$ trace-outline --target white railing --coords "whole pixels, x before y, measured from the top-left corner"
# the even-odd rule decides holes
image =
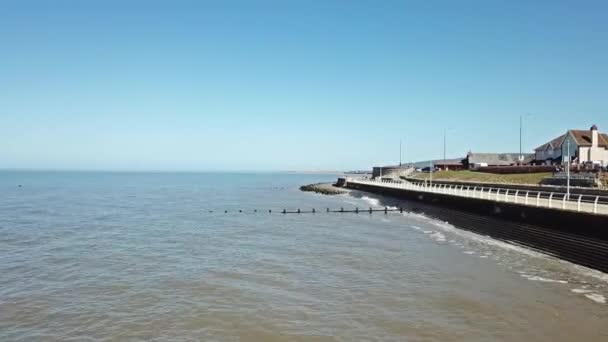
[[[596,214],[608,215],[608,196],[603,196],[576,194],[568,195],[562,192],[553,192],[526,190],[519,190],[502,188],[490,187],[460,185],[438,184],[427,182],[414,182],[394,180],[379,180],[356,178],[347,178],[347,183],[376,185],[391,188],[442,194],[454,196],[474,198],[491,201],[510,203],[514,204],[580,212],[584,212]]]

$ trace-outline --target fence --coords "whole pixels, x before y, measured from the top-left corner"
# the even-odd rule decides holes
[[[570,196],[566,193],[560,192],[550,192],[507,189],[495,187],[440,184],[433,184],[429,182],[415,182],[405,181],[360,179],[348,178],[347,183],[372,185],[407,190],[440,194],[500,202],[511,203],[520,205],[540,207],[562,210],[608,215],[608,196],[600,196],[579,194]]]
[[[541,173],[554,172],[557,168],[554,166],[484,166],[476,169],[476,171],[487,173],[502,174],[513,174],[536,173]]]

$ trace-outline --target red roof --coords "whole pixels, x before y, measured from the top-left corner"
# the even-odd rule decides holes
[[[568,132],[573,136],[576,141],[577,145],[582,146],[591,146],[591,130],[569,130]],[[608,148],[608,134],[598,134],[598,146],[601,147]]]
[[[591,146],[591,138],[592,130],[569,130],[568,129],[567,133],[560,136],[536,148],[535,151],[542,150],[550,147],[554,149],[561,146],[567,134],[571,134],[576,142],[578,146]],[[608,148],[608,134],[598,133],[598,146],[601,147]],[[596,129],[598,128],[594,125],[592,129],[595,127]]]

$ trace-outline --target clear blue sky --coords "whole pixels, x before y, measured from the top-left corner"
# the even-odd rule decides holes
[[[596,123],[601,131],[608,132],[608,1],[495,0],[463,1],[66,1],[0,0],[0,168],[171,170],[297,170],[369,168],[373,164],[398,162],[399,140],[404,139],[404,160],[442,158],[442,131],[448,128],[448,157],[462,156],[468,152],[518,152],[519,114],[534,113],[525,120],[524,145],[527,151],[571,128],[585,129]]]

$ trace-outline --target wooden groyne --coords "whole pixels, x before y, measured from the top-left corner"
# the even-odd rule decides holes
[[[330,208],[325,208],[319,209],[315,208],[301,209],[300,208],[294,209],[281,209],[277,210],[269,209],[260,210],[256,209],[220,210],[208,210],[207,213],[219,213],[230,214],[235,213],[254,214],[258,213],[293,214],[305,214],[328,213],[353,213],[357,214],[362,213],[368,213],[370,214],[379,212],[384,213],[396,212],[403,213],[405,208],[399,207],[386,207],[374,208],[370,207],[366,208],[346,208],[342,207],[338,209]]]

